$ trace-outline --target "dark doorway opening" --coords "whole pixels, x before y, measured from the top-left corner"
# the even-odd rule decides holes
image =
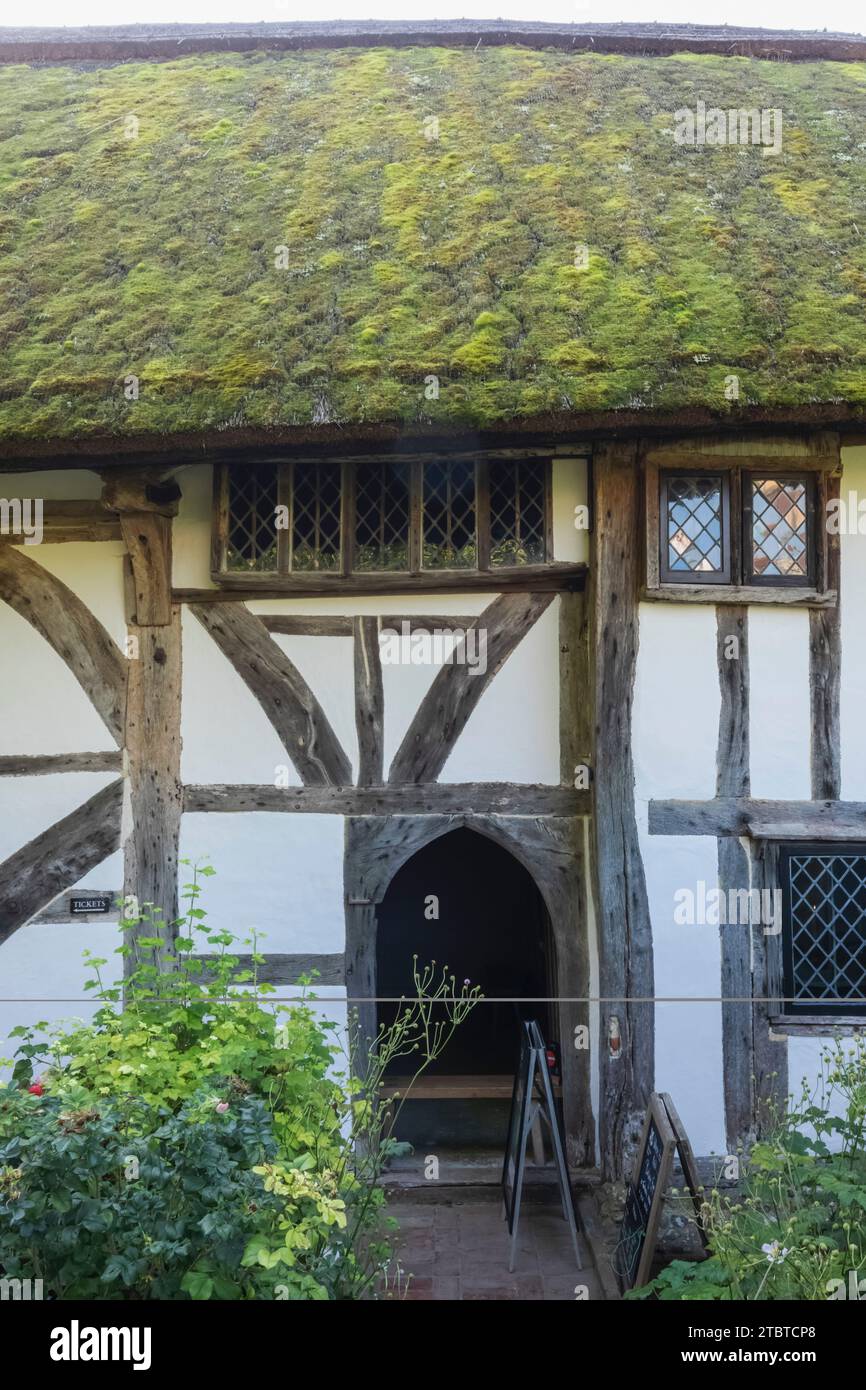
[[[546,1001],[556,996],[553,945],[548,913],[532,876],[507,849],[477,832],[459,828],[435,840],[420,850],[398,870],[378,908],[376,958],[379,1025],[392,1023],[401,1005],[393,1000],[413,995],[413,955],[422,967],[433,960],[454,974],[458,988],[466,978],[486,995],[455,1033],[441,1058],[424,1073],[429,1078],[478,1077],[480,1082],[471,1100],[417,1100],[407,1103],[400,1117],[399,1136],[413,1143],[440,1143],[448,1146],[502,1144],[510,1105],[506,1099],[484,1097],[484,1078],[513,1076],[518,1057],[521,1019],[536,1018],[548,1043],[555,1042],[555,1012]],[[413,1069],[403,1058],[390,1071],[403,1076]],[[430,915],[430,899],[435,900],[438,916]]]

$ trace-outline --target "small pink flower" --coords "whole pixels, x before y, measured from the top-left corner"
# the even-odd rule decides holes
[[[216,1104],[216,1112],[221,1114],[226,1112],[229,1110],[229,1106],[228,1102],[221,1101]]]

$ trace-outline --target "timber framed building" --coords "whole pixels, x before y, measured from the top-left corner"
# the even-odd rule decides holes
[[[535,999],[559,1051],[569,1164],[620,1175],[650,1090],[670,1091],[699,1154],[724,1152],[759,1131],[763,1107],[816,1074],[822,1036],[861,1029],[866,1018],[866,351],[862,328],[866,297],[866,42],[853,37],[595,27],[429,26],[10,32],[0,39],[0,627],[4,657],[0,736],[0,1041],[14,1024],[76,1011],[83,949],[111,949],[117,914],[86,909],[128,894],[177,915],[179,861],[210,856],[217,871],[206,900],[213,925],[264,932],[265,978],[284,987],[315,967],[324,1007],[343,1020],[349,999],[369,1029],[404,983],[411,954],[448,960],[493,996],[452,1066],[464,1076],[508,1074],[514,1034],[505,998]],[[672,114],[696,106],[781,113],[782,144],[677,144]]]

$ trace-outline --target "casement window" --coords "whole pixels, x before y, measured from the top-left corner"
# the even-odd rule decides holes
[[[814,476],[760,472],[665,472],[660,475],[660,573],[664,583],[706,583],[804,587],[814,584],[816,543],[815,526]]]
[[[497,586],[503,573],[519,574],[552,564],[551,461],[534,457],[485,460],[457,456],[428,460],[312,461],[218,466],[215,481],[214,577],[223,582],[279,581],[284,588],[302,588],[314,578],[320,587],[366,577],[371,584],[377,576],[399,582],[490,575],[491,588]]]
[[[817,843],[780,846],[779,869],[783,915],[782,942],[782,989],[784,1015],[803,1018],[840,1015],[866,1015],[866,843]]]
[[[699,601],[792,602],[834,603],[833,560],[838,551],[820,522],[828,495],[828,476],[818,468],[799,470],[751,463],[747,466],[668,468],[647,470],[647,597],[691,598]]]

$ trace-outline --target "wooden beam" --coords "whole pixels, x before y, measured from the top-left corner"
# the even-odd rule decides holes
[[[170,625],[172,608],[171,589],[171,518],[152,512],[121,512],[120,517],[121,529],[132,567],[135,601],[135,622],[140,627],[158,626],[163,627]]]
[[[241,604],[218,607],[194,604],[192,610],[246,684],[266,714],[303,781],[308,785],[345,787],[351,783],[351,767],[348,758],[313,692],[296,667],[272,638],[261,620]]]
[[[124,897],[135,897],[142,909],[149,903],[161,914],[156,926],[147,921],[129,934],[131,943],[141,936],[161,935],[166,942],[172,941],[178,910],[178,854],[182,800],[180,776],[180,732],[182,652],[180,607],[175,605],[170,610],[170,622],[164,625],[130,626],[130,635],[136,644],[134,657],[130,662],[130,683],[126,727],[126,750],[129,797],[129,812],[124,849]],[[134,966],[134,956],[125,958],[130,969]],[[154,611],[148,602],[145,611]]]
[[[270,633],[298,636],[337,636],[350,638],[353,634],[353,619],[349,617],[325,615],[318,616],[286,615],[260,615],[261,622]]]
[[[809,610],[810,697],[810,756],[811,792],[814,799],[838,799],[841,795],[841,742],[840,719],[841,647],[841,615],[838,603],[831,608]],[[826,544],[826,585],[838,591],[840,587],[840,537],[826,532],[827,502],[839,497],[840,483],[838,477],[828,477],[820,490],[817,524],[824,529]]]
[[[0,777],[32,776],[78,772],[118,772],[122,771],[123,759],[119,749],[105,752],[69,753],[44,755],[12,755],[0,756]]]
[[[264,964],[254,965],[252,955],[244,954],[238,955],[238,970],[255,970],[258,984],[297,985],[300,977],[317,971],[318,975],[311,988],[314,993],[317,986],[344,986],[346,982],[344,953],[325,954],[305,953],[288,954],[264,953]],[[214,955],[204,955],[196,958],[211,965],[221,958]]]
[[[184,790],[184,809],[188,812],[218,812],[233,813],[254,812],[332,814],[357,817],[399,815],[425,816],[472,812],[533,817],[538,816],[582,816],[590,813],[590,793],[546,785],[497,783],[459,784],[432,783],[393,785],[378,787],[333,787],[311,786],[279,788],[269,785],[218,784],[208,785],[187,785]]]
[[[16,547],[1,547],[0,552],[0,596],[48,641],[76,678],[116,742],[122,744],[127,680],[127,664],[119,649],[103,626],[71,589]]]
[[[214,589],[175,589],[173,596],[175,602],[202,604],[247,601],[251,599],[305,597],[404,594],[419,592],[448,594],[518,592],[543,592],[554,593],[584,588],[588,569],[585,564],[564,562],[482,572],[439,573],[432,571],[419,574],[393,573],[358,573],[347,575],[332,573],[306,573],[279,578],[275,575],[230,573],[213,573],[213,579],[221,587]]]
[[[761,838],[866,839],[866,802],[833,800],[793,801],[757,800],[746,798],[723,797],[704,801],[676,800],[650,800],[649,805],[649,834],[660,835],[750,836]]]
[[[700,584],[699,585],[677,584],[661,584],[657,587],[642,586],[640,595],[642,600],[681,603],[713,604],[772,605],[790,608],[831,609],[839,602],[836,589],[820,590],[809,588],[775,588],[756,586]]]
[[[452,661],[440,668],[419,707],[393,760],[388,779],[391,784],[432,781],[439,775],[482,695],[496,674],[526,634],[552,601],[552,595],[504,594],[493,601],[472,624],[486,643],[486,669]],[[465,641],[456,650],[465,652]]]
[[[0,944],[71,885],[97,866],[119,847],[123,781],[118,779],[28,843],[0,864]]]
[[[359,752],[358,784],[362,786],[379,785],[383,782],[384,706],[383,682],[379,643],[379,621],[374,617],[365,616],[354,618],[355,713]]]
[[[654,1082],[654,985],[652,929],[634,805],[634,770],[632,758],[632,709],[639,634],[637,597],[642,550],[640,535],[642,493],[634,444],[603,445],[594,456],[595,499],[594,562],[591,567],[591,614],[595,657],[594,844],[594,873],[599,945],[599,992],[602,997],[600,1051],[600,1127],[602,1171],[607,1178],[621,1178],[627,1166],[629,1139],[639,1125]]]
[[[747,1137],[753,1122],[753,1077],[754,1069],[751,947],[750,930],[744,926],[739,932],[720,926],[721,992],[724,1102],[728,1151],[734,1154]],[[717,655],[721,701],[717,753],[716,796],[749,798],[750,787],[748,608],[724,605],[717,608]],[[718,886],[727,895],[731,890],[750,889],[750,858],[736,837],[721,837],[717,840]]]

